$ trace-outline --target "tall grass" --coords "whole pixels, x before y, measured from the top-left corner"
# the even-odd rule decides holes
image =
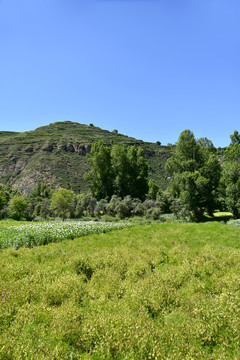
[[[0,359],[151,359],[203,359],[239,359],[240,339],[240,276],[240,229],[219,224],[176,224],[141,225],[105,233],[93,234],[74,241],[67,240],[57,243],[32,248],[7,249],[0,251]]]

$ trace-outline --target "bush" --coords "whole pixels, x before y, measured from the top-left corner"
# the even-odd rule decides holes
[[[146,212],[146,217],[149,218],[153,219],[154,220],[158,220],[160,216],[162,213],[161,209],[156,207],[153,207],[149,208]]]
[[[22,195],[15,195],[14,197],[10,199],[8,207],[8,213],[9,217],[15,220],[18,220],[22,219],[27,218],[28,215],[27,210],[29,203],[25,195],[21,196]]]
[[[95,207],[94,211],[95,215],[104,215],[106,212],[106,208],[108,203],[106,199],[100,199],[102,200],[98,201]]]
[[[90,193],[85,193],[87,194],[81,194],[77,195],[76,200],[75,215],[77,218],[81,217],[85,214],[87,214],[90,216],[94,216],[95,212],[95,208],[97,203],[96,197],[95,199]]]
[[[113,195],[111,198],[109,203],[107,204],[106,209],[106,210],[109,215],[116,216],[117,214],[118,208],[121,201],[121,198],[116,195]]]

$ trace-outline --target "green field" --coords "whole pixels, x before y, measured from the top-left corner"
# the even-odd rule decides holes
[[[106,222],[96,221],[98,222],[90,221],[59,221],[31,222],[23,221],[21,222],[9,220],[0,222],[0,249],[11,247],[17,249],[21,247],[31,247],[49,244],[47,243],[58,242],[67,239],[73,239],[91,234],[104,232],[105,233],[114,229],[121,229],[133,225],[127,222]]]
[[[170,359],[174,360],[207,359],[240,359],[240,229],[216,223],[192,224],[165,223],[161,224],[139,225],[105,233],[93,234],[74,240],[67,240],[33,248],[1,249],[0,254],[0,359],[123,359],[127,360],[148,359]]]

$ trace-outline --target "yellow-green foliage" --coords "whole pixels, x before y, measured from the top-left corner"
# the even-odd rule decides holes
[[[70,240],[31,249],[25,248],[0,250],[0,359],[110,359],[134,360],[155,359],[183,360],[198,359],[239,359],[240,345],[240,229],[220,224],[175,224],[137,225],[136,226],[103,234],[90,235],[77,240]]]

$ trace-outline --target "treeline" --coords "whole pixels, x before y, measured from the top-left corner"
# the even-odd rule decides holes
[[[92,217],[99,218],[105,216],[106,218],[111,217],[117,217],[121,219],[133,216],[146,216],[147,218],[158,219],[161,214],[170,212],[166,209],[166,204],[161,202],[159,197],[155,200],[148,197],[143,201],[137,198],[132,198],[129,194],[123,198],[113,194],[109,200],[105,199],[98,200],[90,193],[76,194],[71,190],[62,188],[55,190],[39,182],[35,189],[30,193],[28,197],[24,194],[20,194],[18,191],[13,189],[8,186],[0,188],[0,219],[5,219],[9,218],[17,220],[51,219],[57,217],[64,219],[69,218],[75,219],[85,217]]]
[[[194,221],[201,221],[205,213],[212,216],[214,211],[230,211],[236,219],[240,217],[240,134],[236,131],[230,136],[231,142],[222,155],[218,153],[212,142],[206,138],[196,139],[190,130],[185,130],[180,135],[177,143],[172,148],[172,156],[166,161],[166,169],[168,184],[166,189],[161,189],[152,179],[148,180],[148,166],[142,149],[137,149],[136,146],[115,145],[111,147],[106,145],[101,141],[94,143],[88,157],[92,170],[84,177],[89,185],[89,193],[76,194],[71,190],[62,188],[55,190],[46,185],[39,182],[35,188],[28,196],[19,193],[16,189],[12,189],[9,185],[0,187],[0,218],[24,219],[51,218],[57,216],[63,218],[80,218],[84,216],[98,217],[105,216],[116,216],[120,218],[135,216],[144,216],[148,218],[157,219],[163,214],[174,213],[176,217]]]

